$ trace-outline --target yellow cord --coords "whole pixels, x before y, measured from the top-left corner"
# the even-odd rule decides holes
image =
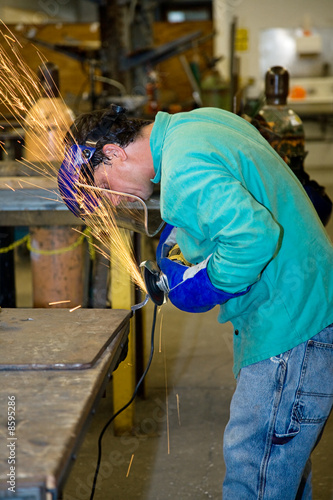
[[[95,250],[91,241],[91,233],[89,228],[86,228],[83,232],[74,243],[69,246],[58,249],[50,250],[42,250],[31,247],[31,238],[30,234],[29,234],[18,240],[6,247],[0,249],[0,254],[6,253],[11,251],[26,242],[28,250],[34,253],[45,255],[57,255],[65,253],[70,251],[82,244],[85,238],[88,238],[89,251],[91,259],[94,260],[95,258]]]

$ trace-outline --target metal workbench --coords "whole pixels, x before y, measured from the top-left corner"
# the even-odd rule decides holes
[[[75,454],[83,438],[91,417],[102,395],[121,354],[128,335],[131,312],[126,310],[79,309],[71,313],[64,309],[1,309],[0,318],[0,498],[39,500],[58,498],[61,492]],[[10,478],[15,482],[15,493],[9,490]],[[14,421],[12,412],[14,407]]]
[[[55,162],[45,163],[37,163],[31,167],[15,161],[0,162],[0,226],[77,226],[81,223],[68,209],[61,199],[57,187],[55,173],[59,165]]]
[[[34,169],[15,161],[7,162],[0,162],[0,226],[77,226],[83,224],[82,220],[75,217],[62,200],[58,188],[55,173],[60,165],[55,162],[45,163],[36,163]],[[149,214],[150,227],[153,231],[157,229],[161,222],[160,215],[159,193],[158,188],[156,192],[146,203]],[[115,218],[123,221],[121,215],[117,209]],[[142,207],[138,206],[137,210],[142,212]]]

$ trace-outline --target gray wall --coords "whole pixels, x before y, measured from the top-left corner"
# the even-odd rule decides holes
[[[229,38],[230,24],[234,16],[238,19],[238,28],[244,28],[248,30],[248,50],[240,53],[241,57],[241,71],[243,79],[253,78],[255,82],[255,92],[260,86],[261,75],[260,68],[260,35],[263,30],[270,28],[286,28],[293,29],[302,28],[305,22],[310,21],[312,28],[333,28],[333,0],[214,0],[214,18],[217,35],[215,41],[215,50],[218,55],[224,55],[225,59],[221,66],[222,71],[227,75],[228,71]]]
[[[295,30],[303,28],[305,23],[309,23],[313,30],[319,29],[332,31],[331,49],[333,54],[333,0],[214,0],[214,21],[217,34],[215,41],[215,55],[224,55],[225,58],[220,65],[221,72],[227,77],[229,76],[229,49],[230,26],[232,19],[236,16],[238,28],[248,29],[248,49],[239,53],[241,61],[241,76],[243,85],[250,77],[255,83],[248,88],[248,96],[257,97],[264,86],[260,60],[262,52],[260,42],[263,31],[272,28],[281,28]],[[309,154],[306,160],[306,164],[314,178],[326,185],[331,185],[333,190],[333,133],[331,126],[324,140],[313,141],[307,144]],[[318,128],[318,135],[322,134]],[[331,63],[333,67],[333,56]]]

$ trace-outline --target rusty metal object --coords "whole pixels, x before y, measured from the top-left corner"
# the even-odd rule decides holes
[[[84,261],[84,245],[81,244],[66,252],[62,253],[61,250],[74,245],[80,235],[76,232],[65,226],[53,226],[48,227],[30,227],[31,245],[31,261],[33,281],[33,307],[49,307],[50,302],[66,300],[71,300],[69,304],[59,304],[59,307],[73,307],[82,304],[83,298],[84,281],[83,277]],[[52,256],[52,251],[57,252]]]
[[[265,105],[259,112],[257,116],[252,120],[252,124],[257,128],[263,136],[277,152],[288,165],[292,168],[297,158],[300,165],[303,169],[303,163],[306,155],[305,146],[305,137],[303,124],[299,117],[289,108],[283,105],[279,106],[269,105]]]

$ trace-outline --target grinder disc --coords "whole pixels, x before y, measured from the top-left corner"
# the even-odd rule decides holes
[[[148,294],[152,301],[157,305],[162,305],[164,301],[164,292],[158,287],[157,283],[160,279],[160,271],[156,263],[151,261],[147,261],[142,265],[143,269],[143,276]]]

